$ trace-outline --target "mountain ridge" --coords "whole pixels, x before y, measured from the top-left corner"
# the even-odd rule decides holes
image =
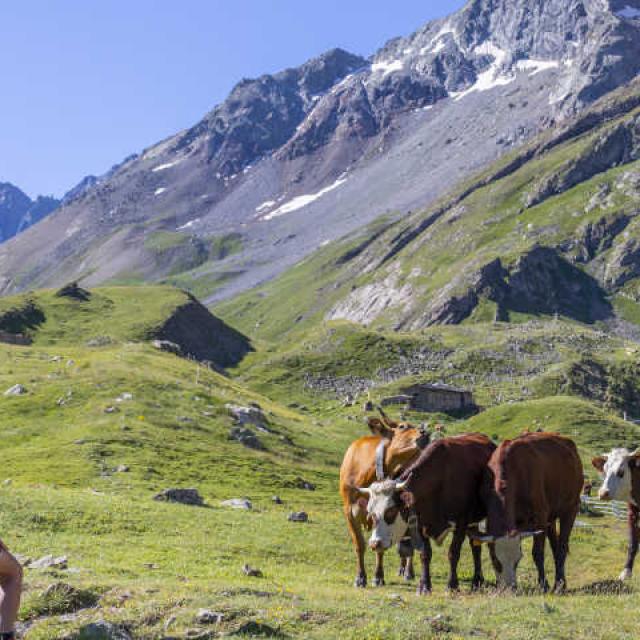
[[[596,0],[561,2],[473,0],[452,16],[431,22],[409,36],[392,40],[367,60],[337,48],[295,69],[238,83],[227,99],[194,126],[127,160],[62,207],[53,219],[0,249],[0,291],[7,293],[31,286],[53,286],[72,279],[85,280],[88,285],[116,281],[170,281],[199,291],[209,301],[229,297],[272,278],[319,247],[361,227],[385,212],[394,218],[431,203],[454,185],[558,121],[580,112],[594,100],[635,77],[640,69],[640,3]],[[189,268],[179,273],[174,262],[146,249],[157,233],[175,233],[176,244],[205,244],[227,234],[241,235],[241,250],[221,260],[211,260],[204,251],[186,262]]]
[[[33,200],[17,187],[10,182],[0,182],[0,243],[17,235],[54,211],[59,206],[60,201],[50,196],[38,196]]]

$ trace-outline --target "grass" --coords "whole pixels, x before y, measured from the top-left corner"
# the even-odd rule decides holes
[[[54,291],[46,290],[24,295],[0,298],[0,317],[11,310],[24,308],[30,302],[45,314],[45,321],[38,326],[34,336],[34,344],[38,346],[50,346],[59,343],[67,345],[77,345],[96,338],[106,337],[115,342],[140,339],[151,329],[160,325],[178,307],[188,301],[187,294],[171,287],[115,286],[95,289],[89,301],[80,301],[66,297],[58,297]]]
[[[368,374],[372,363],[393,367],[398,357],[421,345],[442,349],[470,350],[482,336],[493,349],[508,342],[518,328],[479,326],[434,329],[422,334],[383,335],[340,323],[286,348],[264,343],[229,378],[186,360],[154,350],[140,336],[185,298],[170,288],[117,288],[96,289],[86,307],[44,291],[31,294],[46,316],[30,347],[0,345],[0,391],[20,381],[27,389],[27,395],[0,399],[0,432],[3,460],[0,494],[3,539],[22,557],[68,556],[68,570],[28,570],[21,618],[29,627],[27,638],[35,640],[82,637],[81,628],[101,618],[130,629],[135,638],[198,637],[196,633],[250,631],[299,638],[525,638],[635,638],[638,597],[633,590],[619,592],[606,582],[602,594],[597,583],[617,576],[625,557],[624,523],[604,518],[585,519],[574,535],[568,570],[571,592],[562,597],[537,593],[532,560],[526,555],[521,567],[521,594],[504,596],[492,591],[469,594],[471,570],[468,551],[463,554],[461,594],[445,593],[447,562],[444,548],[434,552],[434,595],[423,599],[395,575],[396,559],[390,554],[387,563],[387,587],[357,591],[352,586],[356,566],[337,494],[338,465],[349,442],[365,433],[360,407],[344,408],[336,397],[310,396],[301,383],[304,371]],[[450,433],[477,429],[502,439],[538,424],[576,437],[584,460],[614,444],[639,442],[640,431],[604,408],[577,397],[555,397],[497,405],[469,421],[446,419]],[[227,439],[233,422],[224,405],[257,402],[265,412],[271,434],[259,433],[267,451],[253,451]],[[198,488],[208,506],[201,508],[155,502],[154,493],[171,486]],[[548,327],[531,328],[524,351],[533,355],[550,335]],[[195,620],[201,607],[223,613],[222,623],[209,629]],[[222,499],[249,496],[254,510],[238,511],[221,506]],[[553,340],[572,331],[584,342],[593,339],[592,330],[560,325]],[[308,525],[288,522],[288,513],[302,509],[310,514]],[[84,346],[86,337],[110,335],[113,341],[96,348]],[[623,361],[624,345],[611,342],[600,347]],[[245,562],[263,571],[264,578],[248,578],[241,569]],[[299,476],[317,485],[315,492],[294,488]],[[22,299],[2,300],[3,308],[14,308]],[[272,495],[280,495],[285,505],[274,504]]]

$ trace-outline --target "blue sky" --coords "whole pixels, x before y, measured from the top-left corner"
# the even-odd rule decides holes
[[[368,56],[390,38],[410,33],[430,19],[450,13],[463,5],[463,0],[326,0],[315,2],[296,0],[21,0],[3,3],[0,12],[0,81],[4,90],[0,104],[0,181],[11,181],[32,196],[42,193],[60,195],[87,174],[100,174],[122,158],[198,121],[204,114],[223,99],[238,80],[295,66],[335,46]]]

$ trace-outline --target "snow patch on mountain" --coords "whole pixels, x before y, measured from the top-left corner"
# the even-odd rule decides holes
[[[384,76],[393,72],[402,70],[404,66],[404,62],[398,58],[397,60],[387,61],[381,61],[373,64],[371,68],[372,72],[382,72]]]
[[[530,71],[529,75],[533,76],[541,72],[559,68],[561,64],[558,60],[543,60],[527,59],[525,60],[519,60],[516,64],[516,69],[520,71]]]
[[[344,177],[340,177],[331,185],[322,189],[314,194],[302,195],[294,198],[263,217],[263,220],[267,221],[303,208],[321,198],[328,193],[338,188],[348,180]]]
[[[640,19],[640,9],[633,7],[627,4],[624,8],[616,12],[616,16],[627,19]]]
[[[192,220],[181,226],[176,229],[179,231],[189,229],[193,227],[197,222],[199,222],[200,218],[196,218]]]
[[[490,41],[488,41],[475,48],[473,53],[478,56],[488,56],[493,58],[492,64],[484,71],[478,75],[475,83],[467,89],[461,92],[452,92],[450,95],[457,101],[462,99],[473,92],[480,92],[487,91],[499,86],[503,86],[509,84],[515,79],[513,74],[507,74],[503,73],[503,65],[509,54]]]
[[[157,166],[152,169],[152,172],[158,172],[166,170],[173,167],[181,162],[181,160],[176,160],[174,161],[162,164]]]

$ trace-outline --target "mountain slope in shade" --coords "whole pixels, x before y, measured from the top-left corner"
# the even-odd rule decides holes
[[[635,77],[640,69],[640,0],[515,0],[471,0],[459,13],[430,23],[407,38],[394,39],[367,61],[341,50],[332,51],[295,69],[239,83],[225,102],[192,127],[131,158],[70,201],[50,219],[0,249],[0,290],[4,292],[80,279],[91,285],[102,281],[171,279],[211,300],[230,296],[268,279],[304,258],[319,246],[361,227],[384,212],[395,216],[430,203],[457,183],[554,123],[580,111],[601,96]],[[239,249],[221,259],[210,247],[233,235]]]
[[[22,191],[10,183],[0,183],[0,243],[18,234],[47,216],[58,207],[60,203],[57,199],[46,196],[39,196],[33,201]]]

